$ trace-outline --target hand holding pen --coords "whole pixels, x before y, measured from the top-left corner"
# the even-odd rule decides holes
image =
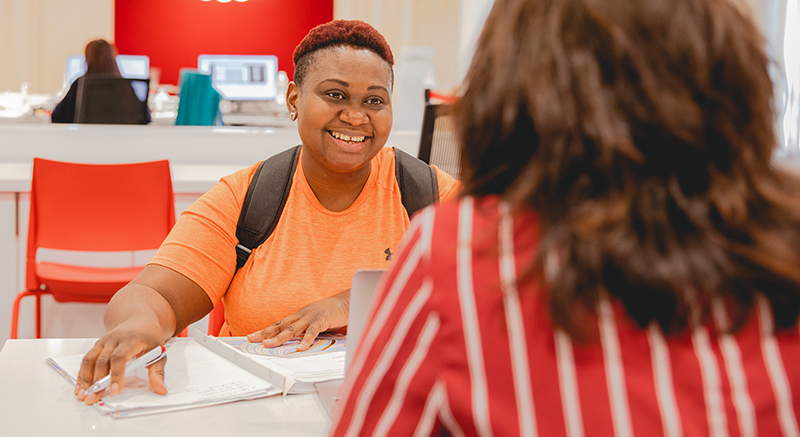
[[[89,405],[99,401],[103,394],[103,390],[111,387],[111,394],[117,394],[123,388],[125,378],[135,373],[136,369],[143,367],[149,367],[149,372],[150,385],[157,394],[166,394],[166,388],[163,383],[163,370],[166,353],[166,346],[159,345],[137,358],[132,359],[125,363],[118,364],[119,371],[106,373],[103,377],[94,382],[90,387],[88,383],[88,378],[80,378],[76,387],[76,395],[79,401],[83,401]],[[101,352],[107,353],[102,346],[96,345],[94,349],[88,353],[84,361],[92,357],[100,367],[98,356]],[[113,379],[112,383],[112,374],[116,375]],[[99,368],[93,371],[100,372]],[[114,361],[113,357],[110,361]]]
[[[163,358],[166,354],[166,348],[163,344],[156,347],[139,357],[128,362],[126,366],[125,376],[126,378],[134,374],[136,370],[142,367],[147,367]],[[109,387],[111,379],[111,375],[110,374],[95,382],[86,392],[87,395],[99,392]]]

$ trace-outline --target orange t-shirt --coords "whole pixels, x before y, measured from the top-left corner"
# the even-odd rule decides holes
[[[331,212],[321,205],[306,181],[301,165],[297,166],[292,187],[280,219],[271,236],[254,251],[231,283],[236,264],[236,226],[248,186],[258,164],[225,177],[184,212],[150,263],[167,267],[191,279],[205,291],[214,304],[223,298],[226,320],[219,335],[243,336],[265,328],[279,319],[293,314],[305,305],[348,289],[355,271],[364,268],[389,268],[390,254],[395,252],[409,222],[395,177],[393,148],[384,148],[373,160],[368,181],[353,205],[341,212]],[[437,168],[440,201],[456,196],[460,183]]]

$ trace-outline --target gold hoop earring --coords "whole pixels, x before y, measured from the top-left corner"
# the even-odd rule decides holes
[[[297,116],[296,112],[291,112],[290,111],[289,116],[290,121],[295,121],[297,118]]]

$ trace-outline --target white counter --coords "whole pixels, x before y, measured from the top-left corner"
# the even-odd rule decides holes
[[[301,143],[295,128],[214,127],[184,126],[124,125],[0,124],[0,344],[9,337],[13,299],[24,285],[24,265],[27,233],[31,169],[33,157],[73,162],[94,163],[115,163],[138,162],[168,159],[171,164],[177,215],[222,177]],[[44,297],[42,309],[42,332],[45,337],[98,337],[103,334],[102,315],[106,305],[73,303],[55,304],[50,297]],[[419,132],[393,132],[386,146],[395,146],[413,155],[417,153]],[[21,339],[34,337],[33,298],[22,300],[19,335]],[[206,331],[202,322],[197,328]]]

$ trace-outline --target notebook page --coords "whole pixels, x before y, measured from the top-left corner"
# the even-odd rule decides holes
[[[251,398],[257,391],[266,396],[281,393],[274,386],[230,363],[193,341],[182,341],[173,343],[168,350],[164,379],[169,393],[164,396],[155,395],[149,388],[146,369],[140,369],[135,376],[127,378],[125,387],[121,393],[113,396],[107,395],[102,399],[109,408],[116,410],[168,407],[177,405],[200,404],[216,400]],[[52,358],[57,364],[73,377],[77,375],[83,354]]]

